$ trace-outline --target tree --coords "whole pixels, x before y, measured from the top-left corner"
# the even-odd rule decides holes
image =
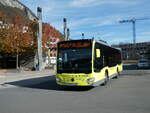
[[[51,48],[51,44],[49,43],[53,40],[50,39],[54,39],[57,40],[57,39],[61,41],[62,39],[63,41],[63,35],[58,31],[54,28],[48,24],[47,23],[43,23],[43,41],[42,39],[43,43],[43,48],[44,46],[43,50],[46,51],[49,49],[47,48]]]
[[[23,56],[27,55],[31,53],[35,54],[35,53],[37,49],[37,39],[38,23],[35,21],[30,21],[25,23],[20,17],[16,16],[16,18],[14,18],[13,24],[11,23],[5,23],[1,25],[0,26],[0,57],[1,55],[4,59],[8,57],[9,56],[16,56],[18,55]],[[63,37],[61,33],[51,26],[49,24],[45,23],[43,25],[43,39],[42,37],[43,51],[45,53],[47,53],[49,47],[50,49],[51,47],[51,46],[49,42],[51,42],[51,39],[54,38],[61,40],[63,40]]]

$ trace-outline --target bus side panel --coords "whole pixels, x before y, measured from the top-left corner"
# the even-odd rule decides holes
[[[118,66],[119,72],[123,71],[123,64],[119,64]]]
[[[101,80],[105,79],[105,70],[103,69],[99,72],[94,72],[93,75],[95,77],[95,81],[93,82],[97,82]]]
[[[118,64],[118,65],[111,67],[108,68],[109,77],[112,78],[113,76],[118,74],[119,71],[120,73],[123,69],[123,68],[122,64]]]
[[[106,67],[102,68],[99,72],[93,72],[92,76],[93,74],[93,78],[94,76],[95,78],[94,84],[97,84],[93,86],[97,86],[103,83],[104,83],[105,77],[106,72],[108,71],[108,67]]]
[[[108,70],[109,76],[111,76],[115,74],[116,74],[117,70],[117,66],[112,66],[114,67],[109,67]]]

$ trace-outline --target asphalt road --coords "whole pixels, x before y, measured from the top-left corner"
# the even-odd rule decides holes
[[[84,87],[85,88],[71,87],[61,87],[57,86],[55,82],[54,77],[49,77],[49,81],[44,83],[39,84],[30,86],[22,86],[21,83],[22,81],[14,83],[9,83],[17,87],[12,87],[4,88],[0,89],[0,113],[150,113],[150,70],[136,70],[133,65],[127,65],[124,71],[118,79],[114,79],[110,80],[106,86],[102,86],[94,88]]]

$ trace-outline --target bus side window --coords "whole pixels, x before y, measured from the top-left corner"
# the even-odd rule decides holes
[[[113,53],[109,54],[108,61],[108,66],[111,67],[116,66],[118,62],[119,58],[118,59],[118,54],[111,52]]]
[[[104,58],[103,54],[102,53],[100,57],[96,57],[96,53],[95,55],[94,62],[94,68],[95,72],[99,72],[100,70],[101,69],[102,69],[104,65],[103,66],[104,60],[103,62]]]
[[[96,72],[100,72],[100,71],[105,65],[105,61],[104,48],[102,47],[103,46],[96,43],[95,46],[95,48],[94,53],[95,51],[94,58],[94,71]]]
[[[104,66],[109,66],[110,64],[109,56],[110,56],[106,50],[104,53]]]

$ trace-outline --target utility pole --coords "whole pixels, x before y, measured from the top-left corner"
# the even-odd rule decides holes
[[[65,41],[68,40],[67,37],[67,19],[65,17],[63,21],[64,21],[64,37]]]
[[[38,7],[37,10],[38,24],[38,31],[37,35],[38,45],[38,71],[41,71],[42,69],[42,8]]]

